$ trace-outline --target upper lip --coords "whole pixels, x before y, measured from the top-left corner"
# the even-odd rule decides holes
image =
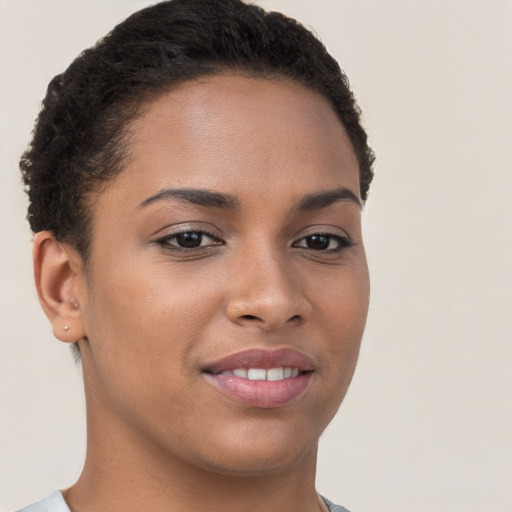
[[[203,371],[216,374],[224,371],[242,368],[259,368],[266,369],[284,367],[288,367],[297,368],[301,371],[313,371],[314,367],[312,359],[298,350],[286,347],[272,349],[258,348],[253,348],[240,351],[226,356],[205,365]]]

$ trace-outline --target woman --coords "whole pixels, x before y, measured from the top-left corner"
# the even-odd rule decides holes
[[[75,485],[23,510],[28,511],[221,511],[344,511],[315,492],[315,470],[318,439],[340,405],[354,371],[368,307],[369,283],[361,232],[360,212],[371,182],[373,157],[345,76],[317,39],[293,20],[235,0],[171,0],[143,10],[128,18],[51,82],[30,145],[20,164],[30,200],[28,217],[33,231],[35,279],[40,301],[58,339],[73,344],[82,359],[87,408],[88,445],[84,470]]]

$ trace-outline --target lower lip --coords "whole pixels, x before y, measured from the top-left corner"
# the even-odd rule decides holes
[[[263,408],[273,408],[285,406],[298,399],[305,393],[311,381],[312,372],[308,372],[292,378],[274,381],[259,381],[242,378],[231,375],[215,374],[206,374],[208,379],[221,393],[235,401],[250,407]]]

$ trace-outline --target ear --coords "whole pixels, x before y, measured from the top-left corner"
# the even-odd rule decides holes
[[[67,244],[57,241],[52,232],[42,231],[34,235],[33,255],[34,275],[38,296],[43,309],[52,324],[53,332],[56,338],[64,342],[75,342],[86,336],[83,323],[80,300],[84,295],[83,262],[78,253]]]

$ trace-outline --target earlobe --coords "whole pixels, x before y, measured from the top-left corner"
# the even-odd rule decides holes
[[[55,337],[64,342],[75,342],[84,337],[85,335],[80,304],[77,298],[82,296],[83,283],[81,278],[82,264],[80,256],[66,244],[57,240],[51,231],[42,231],[34,235],[33,257],[34,273],[35,282],[39,299],[44,311],[51,323]]]

